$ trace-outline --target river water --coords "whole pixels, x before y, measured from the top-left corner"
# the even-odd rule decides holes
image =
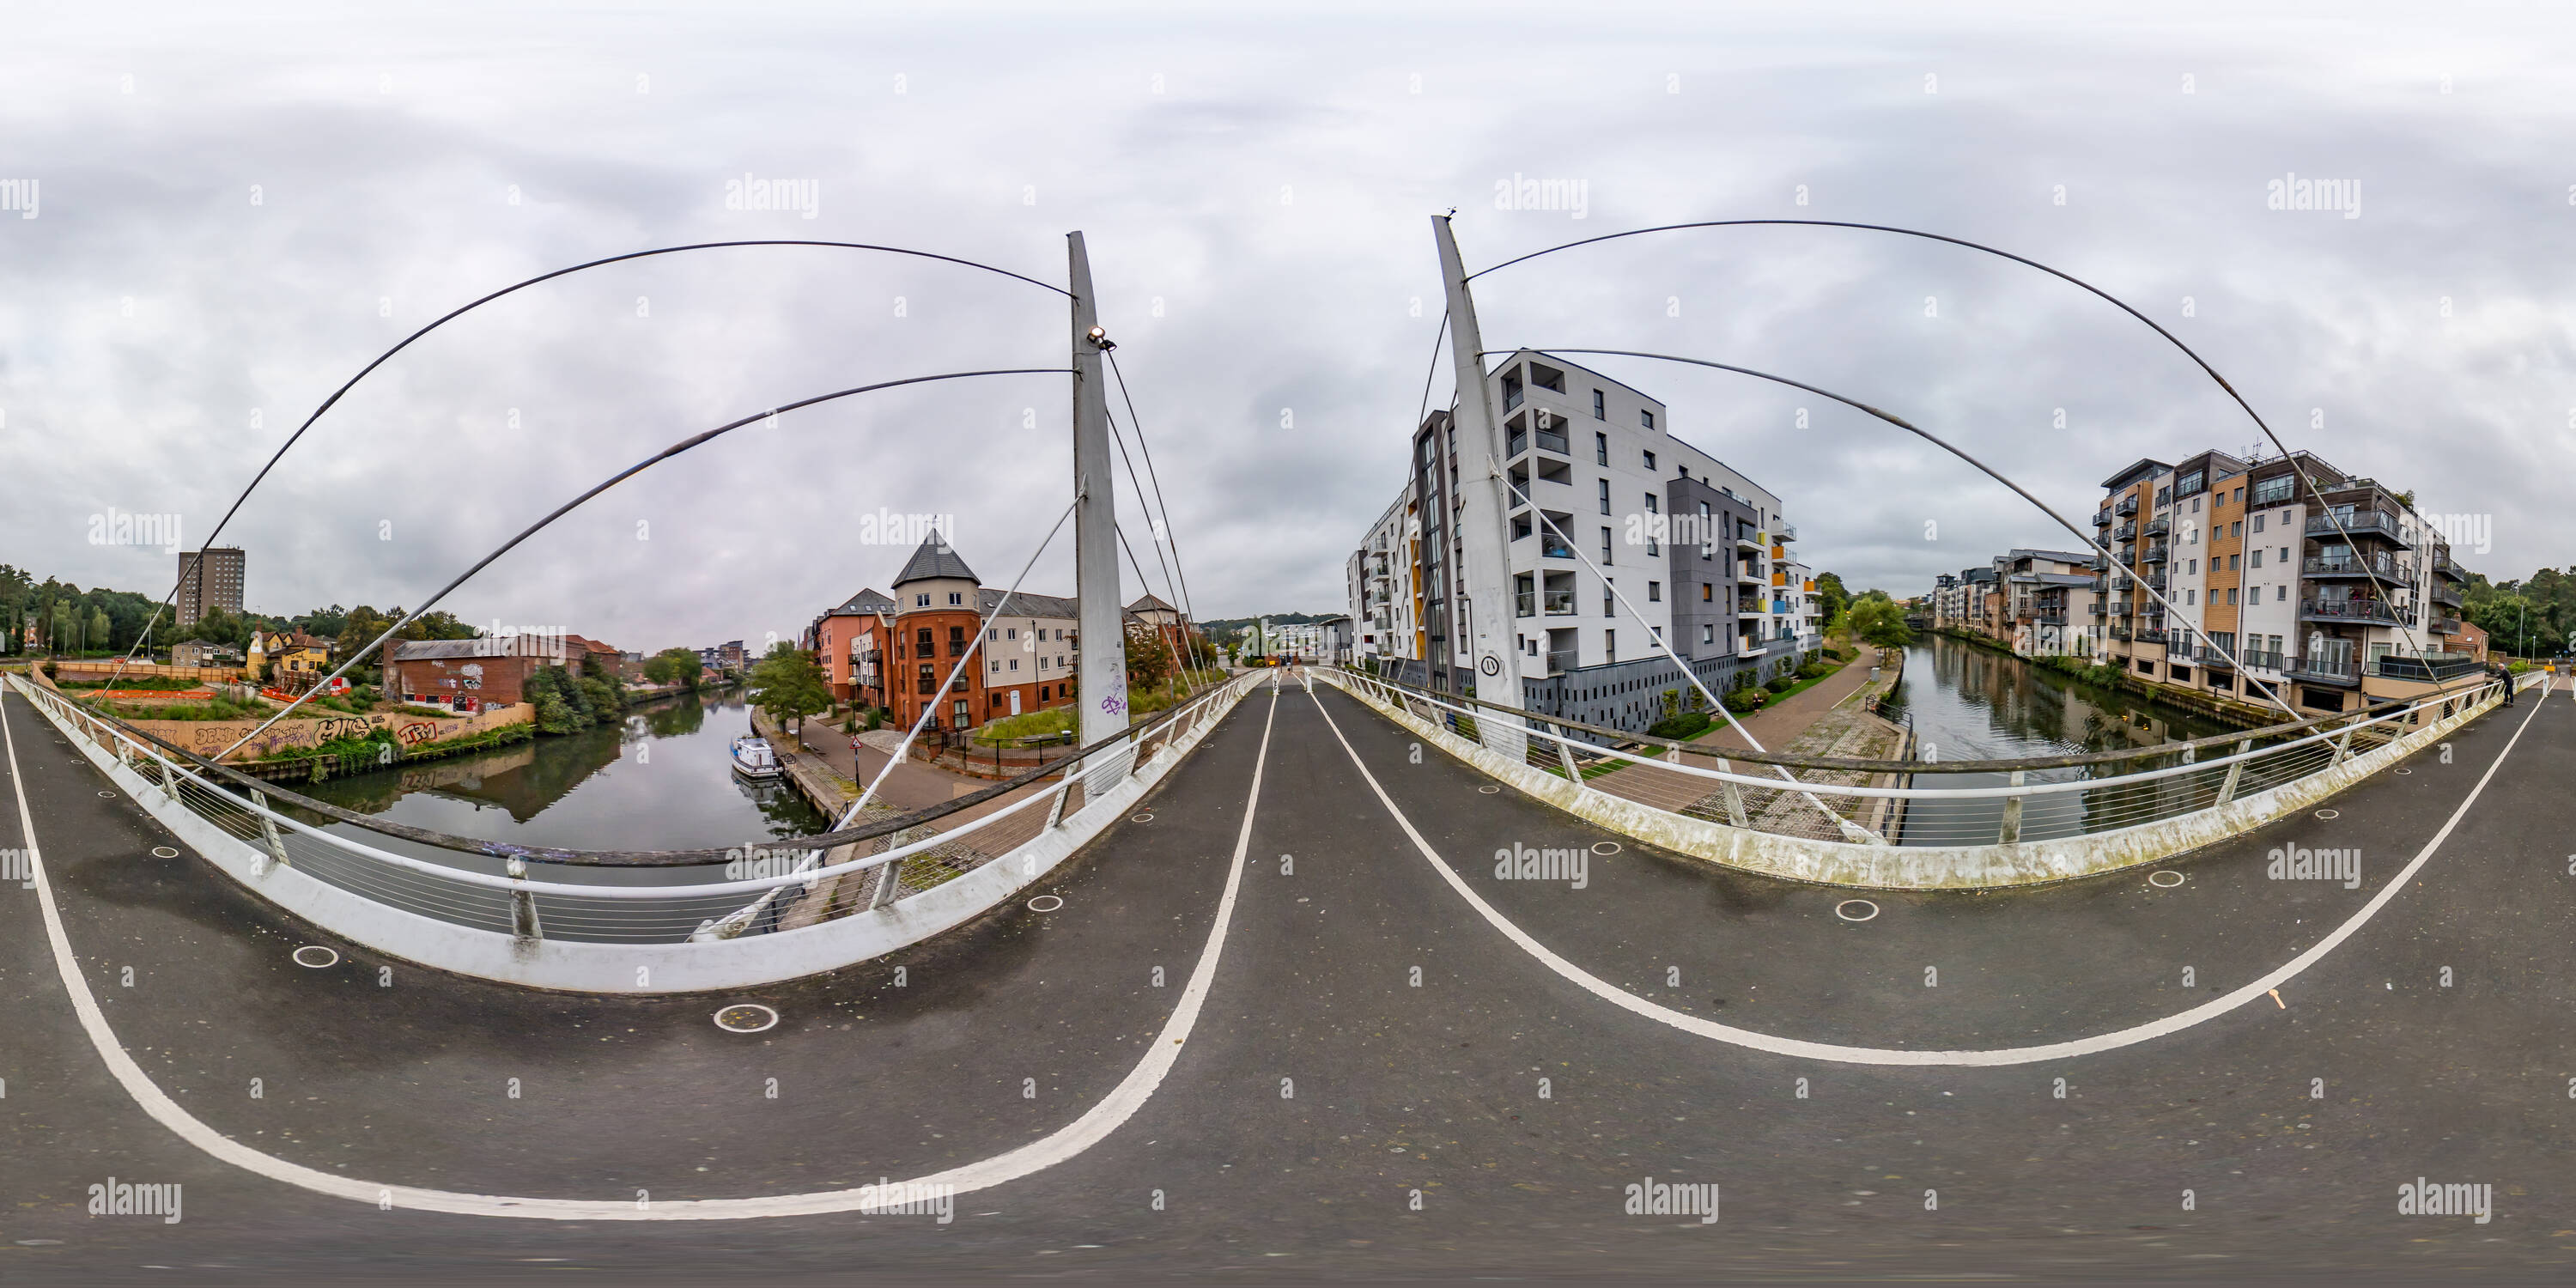
[[[753,784],[731,773],[730,741],[749,732],[749,710],[739,690],[649,699],[629,709],[622,722],[487,751],[310,784],[290,784],[287,789],[347,809],[407,825],[475,839],[588,850],[671,850],[732,845],[825,832],[832,823],[783,782]],[[530,875],[554,881],[672,884],[720,879],[721,867],[590,869],[545,865]],[[345,823],[331,823],[326,829],[369,846],[497,875],[501,861],[420,847]]]
[[[1908,647],[1900,688],[1880,709],[1891,719],[1911,720],[1920,759],[1944,761],[2029,758],[2115,750],[2213,736],[2235,728],[2197,713],[2085,683],[2009,655],[1946,636],[1925,635]],[[2003,818],[2000,798],[1958,801],[1917,800],[1908,807],[1901,843],[1915,845],[1956,844],[1996,840]],[[2066,800],[2028,807],[2023,835],[2032,840],[2098,829],[2112,811],[2136,808],[2135,792],[2116,802],[2111,792],[2085,792],[2080,806]],[[2003,786],[2001,774],[1916,775],[1916,787]],[[2027,781],[2069,780],[2083,775],[2074,770],[2032,772]],[[2114,774],[2150,767],[2150,761],[2107,767]],[[2082,826],[2081,813],[2093,815],[2091,827]]]

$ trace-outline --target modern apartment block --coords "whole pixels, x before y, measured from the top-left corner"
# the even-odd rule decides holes
[[[1373,524],[1367,540],[1346,560],[1346,590],[1353,624],[1355,661],[1373,658],[1422,660],[1428,645],[1418,623],[1422,588],[1416,576],[1421,525],[1409,486]]]
[[[179,589],[175,604],[177,624],[182,627],[193,625],[208,609],[219,608],[237,617],[243,610],[243,587],[246,558],[242,548],[215,548],[178,554]]]
[[[2266,706],[2265,686],[2305,712],[2359,710],[2376,701],[2409,697],[2476,666],[2475,650],[2464,648],[2459,612],[2466,572],[2453,562],[2442,529],[2415,511],[2411,496],[2339,469],[2309,452],[2252,461],[2211,450],[2172,464],[2144,458],[2104,481],[2105,497],[2092,522],[2115,558],[2106,569],[2106,655],[2148,681]],[[2170,613],[2141,588],[2156,588],[2173,604]]]
[[[1662,691],[1688,685],[1648,633],[1667,639],[1704,684],[1723,692],[1741,671],[1764,679],[1793,668],[1820,640],[1811,578],[1789,553],[1796,536],[1777,496],[1672,433],[1664,404],[1605,376],[1523,350],[1488,373],[1504,446],[1506,550],[1526,708],[1583,722],[1638,731],[1662,717]],[[1414,433],[1410,485],[1349,561],[1352,616],[1396,675],[1441,691],[1467,692],[1475,683],[1462,591],[1461,486],[1485,486],[1482,444],[1462,453],[1446,411],[1428,416]],[[1622,610],[1609,587],[1628,598],[1637,615]],[[1411,637],[1399,626],[1409,597]]]

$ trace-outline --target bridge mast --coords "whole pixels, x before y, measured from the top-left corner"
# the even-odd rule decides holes
[[[1121,584],[1117,556],[1116,510],[1102,358],[1111,343],[1100,328],[1083,233],[1068,233],[1071,327],[1077,595],[1080,607],[1079,744],[1087,746],[1123,732],[1129,720],[1123,644]],[[1106,790],[1127,767],[1125,751],[1088,767],[1087,791]]]
[[[1524,703],[1517,648],[1511,636],[1517,619],[1509,585],[1510,571],[1504,524],[1508,509],[1501,470],[1505,457],[1482,364],[1483,342],[1463,263],[1447,216],[1434,215],[1432,223],[1441,266],[1457,391],[1450,441],[1457,448],[1460,510],[1453,516],[1429,516],[1453,532],[1463,553],[1457,567],[1460,614],[1453,626],[1452,664],[1460,641],[1468,647],[1478,699],[1518,711]],[[1526,737],[1515,721],[1481,720],[1476,723],[1484,746],[1516,762],[1523,758]]]

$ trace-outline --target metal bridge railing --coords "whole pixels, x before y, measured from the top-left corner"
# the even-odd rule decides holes
[[[646,853],[589,852],[500,844],[385,823],[289,792],[195,756],[17,675],[6,682],[193,815],[257,851],[256,874],[274,862],[387,907],[507,936],[615,943],[675,943],[780,929],[860,912],[1010,854],[1080,811],[1089,791],[1107,791],[1094,769],[1106,761],[1124,779],[1222,715],[1254,677],[1231,679],[1146,723],[1001,784],[914,814],[815,837],[756,841],[729,849]],[[989,813],[933,831],[931,825],[1023,786],[1043,786]],[[887,898],[864,897],[858,883],[837,880],[882,869]],[[307,818],[360,826],[383,835],[382,845],[327,830]],[[798,910],[801,901],[828,897],[830,906]],[[851,856],[836,862],[821,861],[835,851]]]
[[[2005,761],[1852,760],[1765,753],[1637,735],[1431,692],[1348,669],[1318,668],[1317,677],[1473,741],[1479,720],[1511,720],[1526,729],[1526,766],[1638,804],[1704,822],[1811,840],[1840,840],[1849,835],[1807,799],[1810,793],[1835,814],[1893,845],[1970,847],[2090,836],[2188,816],[2310,777],[2502,695],[2499,681],[2472,679],[2398,706],[2320,717],[2204,739],[2101,752]],[[1794,787],[1767,772],[1785,766],[1798,780]]]

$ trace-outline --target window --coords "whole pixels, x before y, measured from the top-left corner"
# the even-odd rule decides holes
[[[1008,663],[1008,669],[1012,671],[1018,671],[1020,664],[1019,659],[1010,659]]]
[[[2262,567],[2262,551],[2258,548],[2251,551],[2251,561],[2250,565],[2253,569]]]
[[[1659,513],[1659,501],[1655,494],[1649,492],[1644,494],[1644,506],[1645,512],[1650,514]]]
[[[1601,539],[1602,563],[1606,565],[1612,562],[1613,530],[1609,527],[1605,526],[1600,529]]]
[[[1702,644],[1713,644],[1713,625],[1704,624],[1702,628]]]
[[[2187,566],[2186,571],[2187,575],[2194,575],[2198,574],[2197,559],[2187,560]]]
[[[1000,638],[1000,632],[999,628],[988,628],[987,637],[988,642],[993,641],[998,641]]]
[[[951,606],[957,606],[962,605],[962,592],[949,592],[948,601]]]
[[[1616,618],[1615,597],[1610,587],[1605,583],[1603,598],[1602,616]]]
[[[916,595],[916,607],[925,608],[930,607],[930,596],[926,593],[920,593]]]
[[[1605,466],[1609,463],[1606,433],[1597,432],[1595,436],[1596,442],[1596,463]]]
[[[1609,481],[1605,479],[1597,480],[1598,507],[1601,514],[1607,515],[1612,513]]]
[[[2228,571],[2239,571],[2241,560],[2241,555],[2230,555],[2228,558]]]
[[[2191,513],[2197,513],[2200,511],[2200,506],[2201,498],[2196,496],[2192,498]]]
[[[988,663],[988,667],[989,671],[997,673],[1003,669],[1000,660],[995,660]]]
[[[1661,587],[1659,581],[1649,580],[1648,585],[1648,592],[1647,597],[1650,602],[1661,602]]]
[[[1701,586],[1702,594],[1701,598],[1702,602],[1713,602],[1713,585],[1704,582]]]
[[[2238,592],[2236,588],[2228,588],[2228,604],[2234,607],[2238,602]]]
[[[1605,629],[1604,636],[1605,664],[1616,662],[1616,653],[1615,629]]]
[[[1650,473],[1654,472],[1657,467],[1656,454],[1650,450],[1642,453],[1644,470]]]
[[[2276,586],[2276,602],[2281,602],[2286,600],[2286,593],[2288,588],[2286,584]]]
[[[1593,414],[1597,420],[1606,420],[1606,401],[1604,391],[1596,389],[1593,393]]]
[[[2196,605],[2196,589],[2186,589],[2186,605]]]

